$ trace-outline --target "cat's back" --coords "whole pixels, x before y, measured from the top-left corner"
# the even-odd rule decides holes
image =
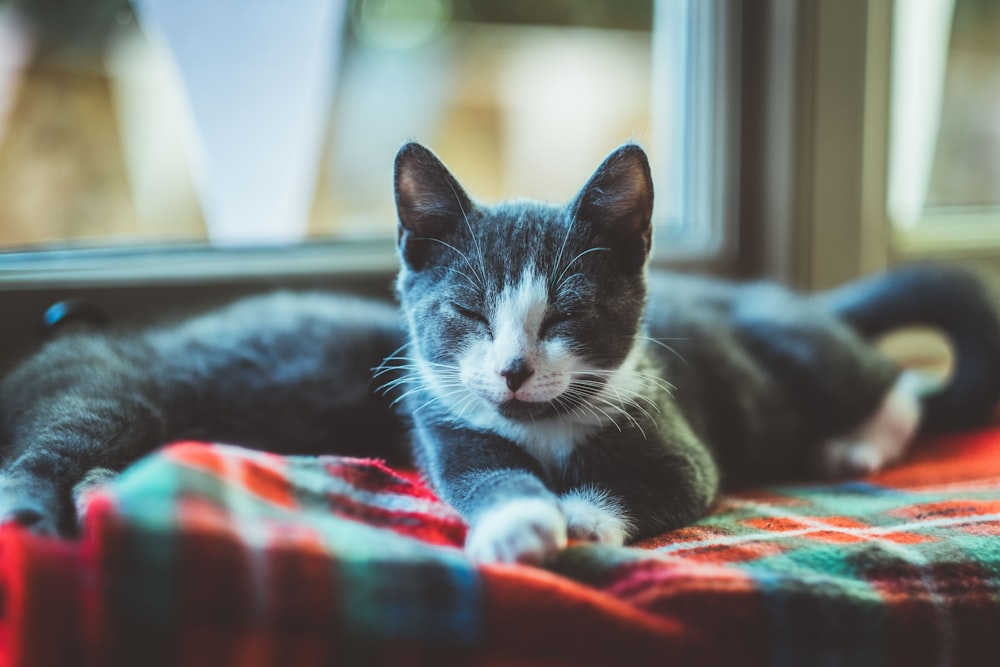
[[[298,357],[311,354],[320,355],[357,353],[359,345],[367,343],[381,351],[389,344],[402,344],[404,337],[400,316],[394,306],[377,300],[336,293],[282,291],[247,297],[215,310],[148,331],[145,337],[152,346],[163,353],[173,355],[186,353],[223,355],[234,353],[249,356],[258,353],[280,360],[283,356]]]
[[[184,435],[240,442],[279,451],[310,452],[328,450],[334,433],[350,444],[395,438],[398,426],[388,408],[388,400],[378,395],[372,371],[405,342],[399,311],[388,303],[349,295],[320,292],[278,292],[242,299],[222,308],[146,332],[143,338],[162,374],[154,381],[175,422],[173,431]]]
[[[653,270],[649,274],[648,281],[649,291],[647,311],[647,323],[654,328],[660,328],[674,323],[704,321],[716,322],[727,317],[739,288],[737,284],[718,278]]]
[[[766,281],[736,282],[711,277],[670,273],[663,271],[651,271],[649,279],[649,294],[646,321],[651,337],[675,338],[682,348],[705,343],[714,347],[731,342],[732,337],[743,339],[754,334],[755,329],[767,323],[807,322],[832,327],[845,327],[844,323],[818,301],[775,283]]]
[[[403,330],[397,310],[388,303],[343,294],[319,292],[276,292],[241,299],[219,309],[145,332],[144,338],[156,358],[168,360],[166,371],[178,375],[189,385],[222,384],[264,393],[290,386],[304,388],[357,385],[359,390],[370,382],[372,369],[404,342]]]
[[[645,319],[647,334],[657,345],[664,363],[671,366],[678,360],[676,354],[662,355],[666,348],[686,354],[706,355],[710,357],[731,347],[737,334],[736,318],[741,307],[754,298],[753,292],[760,288],[755,285],[743,285],[712,277],[671,273],[662,271],[650,271],[649,288]]]

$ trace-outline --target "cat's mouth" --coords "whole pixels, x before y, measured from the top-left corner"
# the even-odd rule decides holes
[[[536,386],[528,390],[499,392],[482,389],[477,392],[481,400],[501,417],[516,422],[533,422],[538,420],[590,415],[597,416],[603,410],[591,406],[592,398],[603,390],[607,382],[606,376],[582,372],[572,379],[567,386],[559,386],[559,382],[549,381],[540,386]]]
[[[557,415],[556,405],[550,401],[531,402],[512,398],[497,405],[497,410],[499,414],[505,418],[515,421],[530,421]]]
[[[606,378],[601,376],[588,374],[580,376],[570,386],[574,398],[567,401],[565,392],[555,399],[549,400],[531,401],[519,399],[514,395],[500,402],[495,404],[496,410],[502,417],[515,421],[534,421],[542,419],[564,416],[573,411],[574,405],[586,405],[590,397],[600,392],[606,383]]]

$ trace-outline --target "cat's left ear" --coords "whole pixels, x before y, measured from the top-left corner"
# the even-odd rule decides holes
[[[606,244],[616,252],[627,268],[641,268],[644,264],[651,246],[651,217],[653,201],[653,190],[651,172],[646,154],[642,148],[634,144],[626,144],[611,153],[597,169],[573,203],[575,220],[589,222],[598,243]]]
[[[401,256],[411,268],[418,269],[425,264],[429,254],[434,248],[434,239],[442,240],[452,234],[471,212],[473,208],[471,200],[456,179],[431,151],[418,143],[408,143],[398,151],[395,161],[394,178],[395,198],[399,223],[397,229],[397,242]]]

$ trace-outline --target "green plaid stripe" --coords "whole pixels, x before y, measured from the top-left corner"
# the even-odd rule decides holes
[[[331,461],[352,467],[350,460],[323,458],[286,459],[275,473],[289,479],[288,496],[260,481],[274,461],[254,452],[216,446],[206,459],[204,445],[180,445],[133,467],[114,484],[115,514],[99,539],[112,559],[104,562],[113,606],[129,616],[118,621],[130,627],[139,623],[161,629],[193,614],[203,616],[206,624],[265,626],[301,616],[301,607],[313,605],[317,597],[325,608],[317,616],[329,618],[331,634],[356,657],[379,649],[378,642],[415,641],[471,646],[480,639],[481,604],[478,573],[457,548],[437,546],[337,515],[336,498],[351,497],[353,502],[380,510],[394,507],[405,522],[414,509],[429,510],[428,516],[459,521],[452,511],[439,502],[408,495],[406,486],[382,494],[354,488],[343,478],[329,475]],[[289,584],[287,557],[307,563],[318,558],[327,572],[316,572],[312,586],[326,589],[310,597],[309,581]],[[142,650],[171,655],[174,650],[160,635]],[[211,465],[188,459],[192,447]],[[274,499],[262,495],[253,484],[274,492]]]

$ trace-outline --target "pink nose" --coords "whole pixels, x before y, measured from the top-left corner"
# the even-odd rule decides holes
[[[518,358],[511,363],[507,368],[500,372],[500,375],[505,378],[508,388],[512,391],[516,391],[532,376],[534,371],[527,364],[523,358]]]

